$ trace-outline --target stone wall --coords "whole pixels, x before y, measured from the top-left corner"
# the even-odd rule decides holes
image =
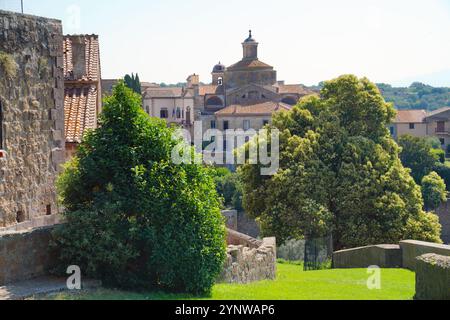
[[[0,62],[0,101],[2,113],[1,127],[2,135],[0,158],[0,228],[13,227],[19,224],[32,224],[36,220],[45,221],[41,217],[59,214],[56,202],[55,179],[61,164],[64,160],[64,117],[63,102],[64,86],[63,77],[62,26],[60,21],[32,16],[0,11],[0,53],[3,57],[3,62]],[[4,62],[6,58],[7,66]]]
[[[416,258],[416,294],[415,298],[419,300],[450,300],[450,257],[433,254],[426,254]]]
[[[403,267],[415,271],[416,269],[417,260],[416,258],[422,255],[432,253],[441,255],[446,256],[450,256],[450,246],[418,241],[408,240],[406,241],[401,241],[400,246],[402,250],[402,255]]]
[[[253,246],[235,245],[230,245],[227,250],[227,257],[223,272],[219,278],[219,282],[228,283],[234,283],[245,284],[257,281],[266,280],[272,280],[276,279],[276,242],[275,238],[265,238],[258,247]]]
[[[450,199],[448,199],[446,203],[442,204],[436,211],[436,213],[439,217],[440,222],[442,226],[442,231],[441,238],[443,242],[450,245]]]
[[[46,275],[51,268],[55,266],[56,256],[49,246],[51,238],[51,233],[54,227],[43,227],[31,231],[21,232],[0,233],[0,286],[17,281],[25,280],[41,276]]]
[[[333,268],[367,268],[374,265],[384,268],[397,268],[402,266],[402,252],[399,245],[377,245],[371,246],[339,251],[333,253]]]

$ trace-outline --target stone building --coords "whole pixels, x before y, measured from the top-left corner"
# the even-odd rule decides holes
[[[64,109],[63,102],[64,92],[63,69],[63,39],[61,21],[8,12],[0,11],[0,231],[25,229],[54,223],[57,219],[58,210],[56,193],[54,185],[57,174],[64,159]]]
[[[199,76],[194,74],[189,77],[185,88],[159,88],[151,87],[146,89],[144,93],[144,107],[152,116],[161,117],[167,117],[166,111],[161,112],[161,109],[168,110],[168,122],[172,122],[191,125],[193,120],[202,121],[204,130],[211,129],[259,129],[271,121],[273,113],[283,110],[289,110],[301,97],[316,93],[302,85],[287,85],[282,81],[277,81],[277,73],[273,67],[259,60],[258,53],[258,42],[252,37],[251,30],[249,36],[242,44],[243,50],[243,58],[238,62],[228,67],[220,62],[213,67],[211,84],[207,85],[200,84]],[[191,106],[192,100],[194,105],[193,115],[189,112],[190,118],[177,121],[171,115],[176,115],[177,109],[186,106]]]
[[[64,83],[65,87],[64,94],[65,127],[66,137],[66,159],[71,158],[74,153],[84,134],[89,129],[95,129],[97,126],[98,115],[101,111],[102,101],[102,93],[100,59],[99,40],[97,35],[69,35],[64,37]]]

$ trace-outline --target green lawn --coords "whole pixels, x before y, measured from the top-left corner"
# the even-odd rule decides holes
[[[52,296],[49,299],[64,300],[74,299],[83,300],[185,300],[189,299],[196,300],[206,299],[219,300],[356,300],[412,300],[415,292],[415,276],[413,272],[401,269],[381,269],[381,290],[368,290],[366,283],[369,276],[366,269],[328,270],[304,272],[299,266],[287,264],[278,264],[278,277],[276,281],[264,281],[247,285],[218,284],[214,288],[211,297],[195,297],[183,295],[176,295],[161,293],[133,293],[103,289],[92,292],[84,292],[72,295],[64,293]]]

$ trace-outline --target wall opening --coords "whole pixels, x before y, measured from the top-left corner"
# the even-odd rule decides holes
[[[52,208],[50,204],[46,206],[46,215],[48,216],[52,215]]]
[[[17,223],[20,223],[25,222],[26,218],[25,217],[25,213],[22,211],[17,211],[16,215],[16,219]]]

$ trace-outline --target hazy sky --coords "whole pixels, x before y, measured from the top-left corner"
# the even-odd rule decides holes
[[[242,57],[241,42],[247,37],[250,27],[260,44],[259,56],[261,60],[274,66],[278,72],[278,78],[289,83],[315,84],[345,73],[351,73],[369,77],[372,81],[391,83],[395,85],[408,85],[413,81],[423,81],[433,85],[450,86],[450,0],[276,0],[230,0],[224,1],[204,0],[24,0],[26,13],[62,19],[65,33],[94,33],[100,36],[102,72],[103,78],[116,78],[132,72],[138,72],[142,81],[174,83],[184,81],[190,73],[200,74],[202,82],[209,82],[211,69],[219,60],[228,66],[236,62]],[[20,10],[20,0],[0,0],[0,9]]]

